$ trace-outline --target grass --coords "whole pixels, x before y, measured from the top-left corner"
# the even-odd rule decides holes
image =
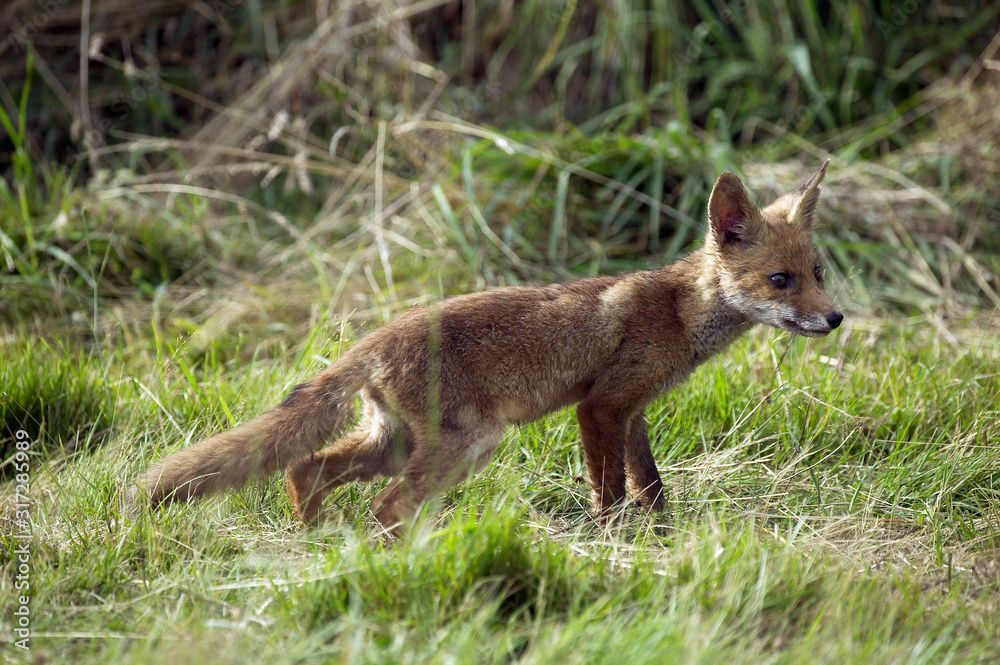
[[[4,398],[0,405],[0,430],[4,444],[2,448],[4,461],[8,460],[15,452],[15,433],[20,430],[33,432],[39,440],[61,448],[61,455],[78,448],[85,449],[95,445],[109,432],[113,407],[105,367],[66,346],[53,348],[43,341],[30,338],[22,340],[25,345],[9,355],[0,372],[0,385]],[[9,478],[7,464],[0,468],[0,477]],[[7,339],[4,345],[9,346],[13,340]]]
[[[394,10],[344,2],[321,27],[309,3],[213,3],[210,16],[167,2],[152,4],[138,25],[122,3],[102,3],[103,41],[89,53],[89,116],[65,92],[79,87],[79,53],[58,40],[85,33],[75,1],[47,9],[33,24],[37,44],[0,65],[0,287],[0,596],[17,599],[20,549],[29,544],[31,652],[15,646],[18,602],[0,614],[0,660],[15,662],[405,662],[992,663],[1000,659],[1000,248],[996,128],[1000,122],[995,3],[801,3],[776,12],[771,3],[509,3],[464,3],[461,16],[430,2]],[[367,509],[380,484],[341,488],[328,500],[329,524],[306,532],[295,523],[279,477],[209,501],[131,517],[120,513],[123,484],[156,459],[263,412],[376,325],[415,305],[490,286],[551,281],[661,265],[699,242],[708,190],[720,171],[734,169],[763,201],[799,182],[827,155],[834,159],[824,185],[817,241],[832,297],[848,316],[836,334],[817,341],[758,329],[648,409],[651,442],[667,492],[667,511],[650,517],[629,508],[607,529],[590,519],[577,422],[571,409],[509,431],[488,468],[429,507],[413,535],[386,548]],[[16,0],[0,18],[31,19],[28,0]]]
[[[158,386],[126,381],[117,387],[116,432],[104,445],[85,453],[37,455],[32,461],[32,655],[58,661],[186,662],[223,653],[225,660],[372,662],[565,662],[694,660],[700,662],[989,662],[998,655],[996,552],[1000,546],[1000,428],[996,410],[998,342],[995,338],[962,348],[946,347],[922,326],[876,329],[850,325],[833,340],[795,340],[760,331],[696,373],[689,384],[651,406],[652,440],[669,495],[667,513],[652,517],[630,512],[606,530],[588,519],[575,419],[569,411],[510,432],[492,466],[429,510],[424,528],[388,550],[370,540],[375,528],[366,508],[377,487],[342,488],[328,504],[332,522],[320,531],[298,529],[278,479],[228,497],[129,519],[118,513],[120,482],[163,454],[227,423],[224,405],[242,401],[241,420],[275,402],[289,384],[314,372],[317,363],[267,359],[191,370],[181,360],[123,359],[129,374],[158,376]],[[4,557],[9,563],[18,540],[5,535]]]

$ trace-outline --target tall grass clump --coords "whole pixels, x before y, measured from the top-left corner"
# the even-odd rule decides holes
[[[71,350],[68,344],[51,345],[46,341],[11,338],[0,340],[4,360],[0,365],[0,447],[3,459],[8,460],[14,452],[17,431],[22,430],[39,443],[35,447],[39,462],[90,449],[110,435],[116,406],[110,384],[112,380],[98,358],[79,350]],[[0,471],[6,478],[11,472],[5,463]]]

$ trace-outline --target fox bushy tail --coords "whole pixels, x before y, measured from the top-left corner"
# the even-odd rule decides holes
[[[137,479],[125,498],[130,508],[135,509],[145,500],[154,506],[165,502],[186,501],[209,494],[240,487],[254,479],[264,477],[315,451],[353,420],[352,396],[360,390],[367,375],[365,363],[349,352],[323,373],[296,387],[284,402],[252,421],[227,432],[220,433],[167,457],[151,467]]]

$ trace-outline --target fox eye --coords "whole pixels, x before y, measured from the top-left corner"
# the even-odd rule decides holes
[[[823,275],[821,269],[819,265],[817,265],[814,270],[814,274],[818,282],[822,283],[824,281],[823,279]]]
[[[776,273],[768,277],[772,285],[777,288],[782,289],[786,287],[788,282],[788,275],[785,273]]]

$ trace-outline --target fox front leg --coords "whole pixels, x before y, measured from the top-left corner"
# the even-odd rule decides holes
[[[650,511],[661,511],[664,506],[663,485],[649,445],[648,427],[644,413],[640,412],[630,420],[625,449],[625,466],[628,489],[639,501],[643,508]]]
[[[592,492],[591,503],[599,519],[607,519],[626,497],[625,451],[628,420],[615,410],[586,402],[578,405],[577,413],[581,431],[585,461],[587,465]]]

